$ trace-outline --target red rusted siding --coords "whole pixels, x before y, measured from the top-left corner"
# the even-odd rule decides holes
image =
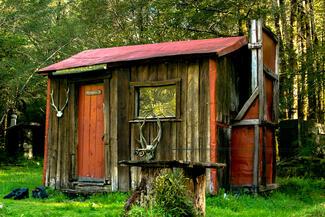
[[[231,185],[236,186],[243,186],[247,185],[250,186],[253,182],[253,166],[254,144],[254,127],[252,126],[250,127],[235,127],[232,129],[231,142],[232,140],[231,147],[231,175],[230,179]]]
[[[272,184],[274,179],[273,180],[275,174],[273,174],[273,161],[274,157],[272,156],[276,153],[273,153],[273,146],[275,143],[273,133],[274,135],[274,130],[270,129],[266,129],[265,135],[264,135],[266,138],[266,175],[266,184]]]
[[[216,92],[217,72],[217,63],[215,59],[210,59],[209,62],[209,71],[210,91],[210,149],[210,161],[213,162],[217,162],[217,151],[218,147],[217,140],[217,129],[216,122],[217,118],[216,113],[217,115],[216,106]],[[211,179],[213,187],[213,191],[216,191],[217,187],[217,172],[215,169],[211,169]]]
[[[248,110],[246,114],[244,115],[243,119],[258,119],[258,118],[259,114],[258,116],[259,109],[258,104],[259,106],[258,99],[259,98],[256,98],[249,109]]]
[[[44,157],[43,170],[43,174],[42,181],[45,186],[46,173],[48,162],[47,163],[48,157],[48,134],[49,124],[50,106],[50,94],[51,90],[50,85],[50,79],[48,79],[47,86],[47,90],[46,107],[46,115],[45,128],[45,132],[44,149]]]
[[[266,66],[274,72],[275,72],[276,53],[276,43],[267,33],[263,32],[263,61]]]
[[[272,121],[273,117],[272,118],[273,110],[273,81],[266,77],[264,83],[265,81],[265,88],[266,104],[265,119],[269,121]]]
[[[103,84],[98,84],[94,85],[88,85],[80,86],[79,92],[78,125],[78,177],[97,178],[104,178],[104,143],[102,138],[104,133],[104,129],[103,100]],[[100,94],[91,95],[86,93],[91,93],[91,91],[99,91]]]

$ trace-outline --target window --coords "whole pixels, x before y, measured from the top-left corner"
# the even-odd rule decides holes
[[[170,86],[148,87],[140,87],[137,92],[138,96],[137,98],[138,100],[137,104],[138,106],[137,116],[142,118],[147,117],[152,117],[156,116],[161,117],[176,117],[176,85],[168,85]]]
[[[177,112],[179,108],[177,108],[179,80],[173,80],[171,81],[149,82],[131,82],[131,86],[133,86],[134,99],[135,111],[135,118],[152,118],[156,116],[160,118],[174,118],[178,117]]]

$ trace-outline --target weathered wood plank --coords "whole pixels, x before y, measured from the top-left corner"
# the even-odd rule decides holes
[[[161,62],[163,63],[158,64],[157,71],[157,80],[162,81],[167,80],[168,78],[168,64],[165,62]]]
[[[199,161],[199,126],[198,128],[199,122],[199,105],[198,101],[199,97],[199,63],[196,59],[195,61],[188,63],[188,77],[187,84],[188,82],[187,91],[187,109],[186,113],[187,119],[187,156],[186,160]]]
[[[55,187],[56,181],[57,160],[57,154],[58,134],[58,118],[56,117],[56,113],[52,107],[51,106],[50,119],[50,134],[51,136],[49,146],[49,186],[54,187]],[[53,89],[53,101],[57,103],[59,99],[59,93],[58,91],[60,87],[58,80],[54,79],[52,79],[52,85],[51,92]]]
[[[115,70],[112,74],[112,78],[110,84],[110,116],[110,144],[111,156],[110,154],[111,160],[111,183],[112,191],[117,191],[118,189],[118,164],[117,166],[118,158],[118,109],[117,104],[118,106],[118,76],[116,71]]]
[[[49,141],[51,137],[51,132],[49,129],[51,125],[50,118],[51,109],[50,106],[50,102],[51,84],[51,80],[52,79],[48,78],[47,89],[46,108],[46,118],[45,129],[44,148],[44,155],[43,174],[43,179],[42,181],[44,186],[48,186],[49,178],[49,157],[48,155],[50,154],[49,149],[49,144],[51,144]]]
[[[265,64],[263,69],[264,69],[265,76],[266,75],[273,80],[279,80],[279,76],[276,74],[270,69],[269,69]]]
[[[169,79],[171,80],[154,81],[133,81],[128,84],[131,86],[138,86],[145,87],[156,86],[160,86],[173,85],[180,81],[180,79]]]
[[[105,171],[105,180],[107,180],[110,184],[111,182],[111,162],[110,137],[110,133],[111,123],[110,118],[111,120],[110,111],[110,79],[105,79],[104,82],[104,111],[103,109],[104,115],[104,151]]]
[[[126,160],[130,159],[130,149],[129,132],[128,113],[129,107],[128,109],[129,102],[128,93],[128,86],[130,74],[129,76],[129,71],[127,68],[123,68],[117,71],[118,79],[118,121],[117,119],[118,129],[117,135],[118,141],[118,160]],[[129,168],[124,168],[118,167],[118,181],[119,191],[128,191],[130,188],[130,179],[129,175],[130,173]]]
[[[207,156],[207,149],[210,149],[209,144],[210,142],[208,134],[210,134],[210,126],[209,119],[210,121],[209,112],[209,78],[209,64],[208,59],[201,59],[200,62],[199,77],[200,81],[199,86],[199,137],[199,161],[208,161]]]
[[[181,100],[181,80],[179,76],[178,78],[178,66],[176,61],[172,61],[174,62],[168,64],[167,80],[168,79],[177,79],[178,81],[177,80],[176,101],[176,118],[180,118],[181,104],[180,106]],[[170,135],[171,139],[170,138],[171,143],[171,147],[172,151],[171,159],[174,160],[178,159],[178,153],[177,149],[179,140],[178,135],[179,137],[180,124],[178,123],[171,123]]]
[[[61,134],[63,135],[62,142],[62,147],[61,152],[62,158],[61,162],[62,166],[61,171],[61,184],[60,188],[64,187],[64,188],[68,187],[69,180],[69,176],[70,150],[69,136],[71,128],[69,127],[70,119],[69,103],[71,102],[72,96],[71,98],[70,88],[66,79],[64,81],[65,90],[64,88],[64,94],[62,98],[63,103],[59,105],[64,105],[67,96],[69,98],[68,103],[67,107],[66,107],[64,112],[64,116],[62,120],[62,131],[60,132],[65,131]],[[68,96],[66,94],[66,90],[68,90],[69,88],[69,94]]]
[[[264,76],[263,51],[263,47],[262,47],[257,50],[258,56],[258,63],[257,61],[258,67],[258,78],[259,96],[259,117],[260,123],[263,119],[264,121],[265,107],[265,97]],[[261,43],[263,43],[262,38],[262,22],[263,21],[259,20],[257,22],[257,41]]]
[[[67,111],[63,111],[63,116],[60,118],[58,118],[58,135],[57,154],[57,160],[56,183],[55,185],[58,190],[61,186],[63,184],[60,182],[64,181],[61,179],[62,175],[62,166],[64,170],[64,168],[62,159],[63,157],[64,146],[66,134],[65,127],[65,121],[67,117],[66,112]],[[61,109],[62,105],[64,105],[64,104],[66,100],[66,88],[67,90],[66,84],[66,80],[60,80],[59,97],[58,95],[59,98],[56,105],[57,105],[58,109]]]
[[[118,163],[122,166],[146,167],[153,168],[223,168],[227,166],[227,165],[223,163],[203,162],[186,161],[178,160],[153,160],[149,161],[145,160],[123,160]]]
[[[251,68],[252,72],[251,85],[251,90],[253,91],[257,86],[258,77],[257,56],[257,51],[256,49],[252,49],[252,57]],[[252,20],[251,23],[251,30],[250,39],[250,43],[252,43],[252,44],[257,42],[257,31],[256,20]]]
[[[178,68],[177,73],[178,71],[178,77],[180,77],[182,81],[181,84],[181,89],[180,94],[181,98],[180,109],[180,116],[182,120],[180,124],[179,133],[179,140],[177,150],[178,148],[178,159],[181,160],[186,160],[187,138],[187,126],[186,128],[187,121],[187,117],[186,113],[187,109],[187,89],[188,81],[187,83],[188,78],[187,69],[187,64],[183,58],[179,58],[178,61]]]
[[[259,120],[260,119],[246,119],[244,120],[243,120],[233,123],[232,126],[244,126],[255,125],[260,123]]]
[[[69,137],[70,153],[70,177],[73,181],[77,179],[76,170],[76,158],[78,139],[78,133],[77,128],[78,130],[77,123],[77,117],[78,113],[77,110],[78,106],[77,104],[78,94],[76,90],[76,84],[71,84],[70,87],[70,95],[71,95],[69,107],[70,119],[69,124],[70,130]]]
[[[139,133],[139,129],[137,124],[133,123],[131,125],[131,160],[139,160],[139,158],[138,157],[134,155],[135,149],[139,147],[139,145],[137,141]],[[140,181],[140,168],[133,168],[135,167],[131,168],[131,185],[132,189],[135,189],[138,185]]]

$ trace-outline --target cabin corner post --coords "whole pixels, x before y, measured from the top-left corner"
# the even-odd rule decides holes
[[[46,107],[46,116],[45,127],[44,146],[44,151],[43,170],[43,174],[42,181],[43,185],[47,186],[48,184],[48,145],[49,135],[48,137],[49,131],[49,126],[50,108],[50,85],[51,81],[49,77],[47,83],[47,88]]]
[[[217,152],[218,148],[217,139],[217,122],[216,124],[217,118],[216,103],[216,99],[217,93],[216,95],[217,73],[217,64],[216,59],[209,58],[209,71],[210,93],[210,161],[214,163],[218,162],[217,161]],[[210,188],[211,193],[216,193],[218,188],[217,177],[217,170],[215,169],[211,169],[211,173],[210,177],[211,181]]]
[[[256,20],[252,20],[251,23],[250,40],[249,47],[251,50],[252,61],[251,66],[251,72],[252,92],[258,86],[258,125],[255,125],[254,130],[254,146],[253,169],[253,189],[256,194],[259,188],[260,182],[260,156],[260,149],[262,146],[263,156],[265,149],[264,128],[261,135],[260,130],[264,121],[265,107],[264,73],[263,56],[263,44],[262,37],[263,39],[262,19]],[[260,139],[262,136],[262,142]],[[263,173],[265,172],[263,168]]]

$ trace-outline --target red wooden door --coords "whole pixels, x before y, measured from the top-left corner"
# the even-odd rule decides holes
[[[79,91],[78,120],[78,172],[79,180],[91,181],[94,180],[104,180],[104,144],[103,140],[104,130],[104,125],[103,102],[104,97],[103,84],[93,84],[91,85],[86,85],[80,86]]]

